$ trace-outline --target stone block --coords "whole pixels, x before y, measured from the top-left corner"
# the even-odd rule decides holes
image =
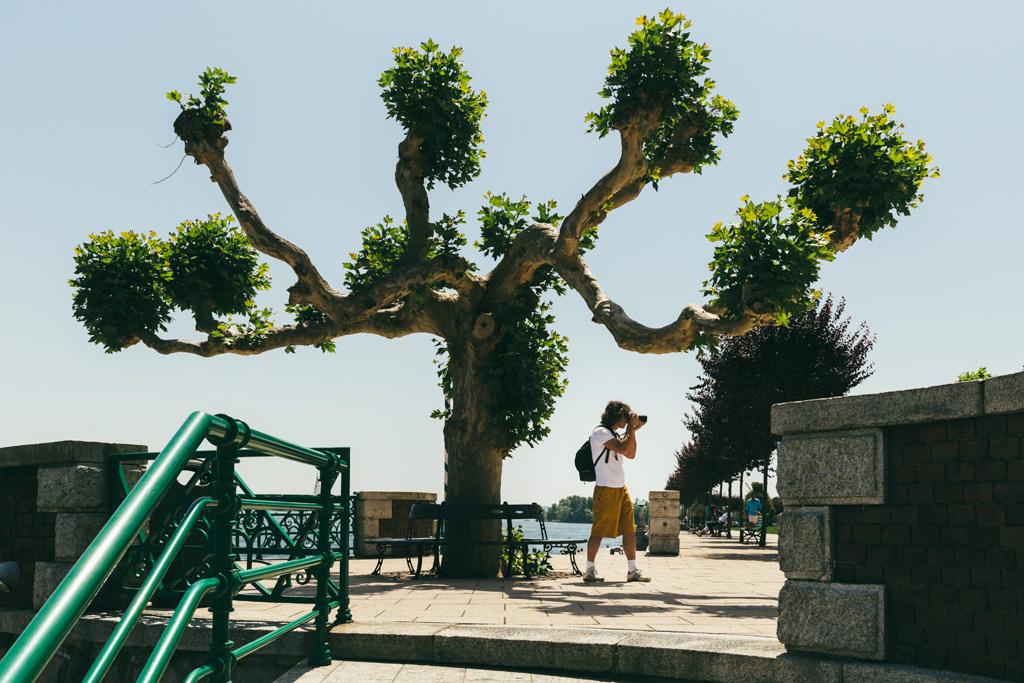
[[[674,518],[678,521],[680,510],[678,500],[651,500],[649,503],[649,516],[652,518]]]
[[[79,463],[108,463],[110,453],[141,453],[149,451],[147,446],[135,444],[118,444],[83,441],[61,441],[48,443],[23,445],[0,448],[0,467],[14,467],[28,465],[49,465]]]
[[[779,517],[779,529],[778,544],[780,568],[785,574],[787,579],[800,579],[822,581],[831,581],[834,565],[834,540],[832,511],[830,507],[788,507]]]
[[[392,500],[365,500],[357,499],[356,506],[356,510],[357,518],[390,519],[392,516]]]
[[[675,536],[650,536],[649,543],[647,551],[649,555],[670,555],[674,556],[679,554],[680,542],[678,534]]]
[[[980,416],[985,406],[983,398],[982,382],[966,382],[900,391],[866,395],[829,398],[772,405],[771,417],[772,433],[779,435],[829,431],[953,420]]]
[[[409,500],[419,502],[436,502],[438,494],[426,492],[401,492],[379,491],[361,491],[356,493],[357,501],[382,500]]]
[[[108,485],[105,467],[88,464],[74,464],[61,466],[43,466],[38,469],[38,511],[43,512],[105,511],[108,503]]]
[[[1024,372],[990,378],[983,381],[984,409],[986,415],[1024,411]]]
[[[621,632],[610,632],[597,629],[577,629],[462,626],[452,626],[434,636],[434,661],[461,665],[508,666],[513,663],[518,668],[568,670],[580,672],[612,672],[615,664],[616,645],[623,637]]]
[[[680,523],[678,516],[664,517],[656,517],[652,515],[649,524],[649,532],[651,537],[660,536],[677,537],[680,531]]]
[[[768,683],[790,683],[794,681],[814,681],[818,683],[839,683],[842,663],[818,660],[785,653],[782,645],[776,641],[767,639],[718,635],[635,632],[618,644],[616,673],[645,680],[665,680],[666,676],[705,681],[756,681]]]
[[[885,585],[862,585],[797,581],[787,581],[779,593],[777,636],[790,650],[884,661],[886,649],[885,618]]]
[[[33,608],[38,611],[43,606],[73,567],[73,563],[60,563],[36,562],[33,589]]]
[[[648,500],[651,502],[656,501],[673,501],[678,503],[680,499],[679,491],[650,491]]]
[[[92,542],[109,519],[106,513],[57,513],[55,527],[55,559],[59,562],[76,562]]]
[[[887,469],[885,459],[885,435],[882,429],[866,429],[853,431],[817,433],[783,437],[778,448],[778,492],[786,506],[826,505],[882,504],[886,502]]]
[[[333,659],[364,659],[371,653],[375,659],[389,661],[408,661],[429,662],[434,660],[434,650],[433,641],[436,634],[449,627],[445,624],[422,624],[413,622],[393,623],[366,623],[355,622],[346,624],[333,626],[328,633],[328,641]]]

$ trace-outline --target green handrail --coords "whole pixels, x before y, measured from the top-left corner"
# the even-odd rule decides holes
[[[131,630],[137,622],[149,600],[155,592],[178,552],[184,544],[196,521],[202,516],[206,508],[218,504],[211,498],[202,498],[193,502],[178,528],[167,544],[164,551],[122,617],[110,638],[97,657],[82,683],[100,683],[130,634]]]
[[[175,647],[203,595],[213,591],[214,638],[211,642],[211,669],[205,673],[217,672],[217,678],[230,677],[230,643],[227,639],[227,621],[231,608],[231,592],[246,573],[262,575],[265,569],[231,573],[230,525],[241,503],[234,491],[234,464],[240,446],[318,467],[327,486],[313,506],[322,513],[319,555],[276,565],[281,572],[291,571],[298,562],[304,567],[317,566],[318,589],[316,607],[308,617],[316,619],[319,644],[310,659],[315,663],[330,663],[330,654],[326,644],[326,621],[332,605],[341,605],[340,620],[350,620],[347,591],[347,552],[342,553],[342,603],[328,603],[326,589],[334,554],[330,552],[328,535],[330,514],[335,510],[329,488],[341,471],[343,494],[348,495],[349,462],[337,454],[314,451],[251,429],[245,424],[224,416],[195,412],[186,420],[42,608],[0,662],[0,683],[30,683],[38,678],[122,558],[180,472],[205,438],[218,446],[218,486],[212,499],[190,510],[190,527],[203,507],[215,504],[219,511],[214,521],[217,568],[218,575],[198,581],[186,592],[154,654],[157,667],[166,668]],[[128,628],[115,630],[112,644],[104,648],[93,680],[100,680],[127,636]],[[155,568],[128,612],[140,611],[148,598],[140,593],[154,590],[160,579]],[[184,522],[172,542],[179,550],[187,535]],[[148,664],[140,680],[155,681],[161,676]],[[165,552],[158,565],[165,571],[173,556],[174,552]]]
[[[198,581],[186,591],[179,605],[138,678],[136,683],[158,683],[171,659],[179,642],[201,601],[204,596],[215,591],[226,591],[229,587],[221,577],[210,577]]]

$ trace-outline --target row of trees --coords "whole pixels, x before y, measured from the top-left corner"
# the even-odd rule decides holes
[[[792,317],[785,326],[760,326],[742,336],[725,339],[716,352],[701,356],[702,376],[686,397],[693,402],[693,413],[683,418],[692,438],[676,454],[676,468],[665,485],[667,489],[680,491],[683,502],[701,499],[719,482],[730,482],[739,477],[748,470],[760,470],[762,474],[761,501],[763,510],[770,510],[771,504],[766,495],[769,469],[779,439],[771,434],[770,407],[776,403],[844,395],[872,374],[874,365],[867,362],[867,355],[875,341],[864,323],[851,330],[849,318],[843,319],[845,300],[834,301],[830,295],[817,301],[812,309]],[[763,529],[760,544],[766,543]]]
[[[621,348],[638,353],[671,353],[713,346],[720,335],[740,335],[759,325],[779,324],[808,307],[820,265],[917,206],[922,179],[935,173],[923,144],[904,140],[890,104],[875,115],[843,116],[822,124],[785,176],[792,185],[785,200],[757,202],[742,198],[735,223],[714,225],[709,236],[716,244],[702,304],[685,304],[676,320],[662,327],[644,326],[608,297],[583,257],[596,244],[598,226],[649,187],[665,189],[671,175],[710,170],[719,160],[718,142],[731,133],[739,113],[731,101],[714,92],[709,45],[691,39],[687,19],[669,10],[639,19],[626,47],[613,49],[601,96],[607,104],[584,117],[588,132],[620,136],[620,157],[602,177],[580,180],[580,191],[565,217],[555,212],[555,202],[512,201],[505,193],[490,193],[477,215],[481,237],[473,246],[497,264],[486,274],[464,253],[466,213],[431,215],[428,192],[438,183],[454,189],[479,176],[483,157],[481,126],[488,98],[473,88],[458,46],[445,53],[434,41],[394,50],[394,64],[378,80],[386,113],[403,127],[394,177],[405,220],[387,218],[362,232],[362,247],[348,260],[343,285],[329,283],[308,253],[268,226],[242,191],[224,154],[228,142],[225,88],[236,80],[218,68],[201,74],[199,95],[167,94],[182,108],[173,125],[187,155],[211,174],[239,226],[215,216],[186,225],[170,240],[130,233],[94,235],[76,251],[74,312],[95,342],[111,353],[140,343],[162,354],[249,355],[310,345],[331,353],[336,339],[359,333],[390,338],[422,333],[438,339],[444,404],[434,415],[444,421],[444,441],[448,459],[448,500],[461,503],[499,502],[503,459],[521,444],[533,445],[546,436],[555,401],[564,392],[568,342],[552,328],[551,298],[572,290]],[[494,548],[454,544],[445,548],[443,575],[494,576],[500,556]],[[257,252],[287,264],[296,278],[285,293],[290,321],[275,322],[273,311],[255,305],[255,294],[272,286]],[[497,525],[487,522],[453,522],[447,532],[453,538],[498,535]],[[163,334],[176,311],[193,319],[197,339],[174,339]]]
[[[563,498],[551,506],[546,513],[546,519],[550,521],[579,523],[593,523],[593,498],[589,496],[585,497],[576,495]]]

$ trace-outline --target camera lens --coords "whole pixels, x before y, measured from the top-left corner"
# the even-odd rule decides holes
[[[646,423],[648,419],[648,416],[646,415],[639,415],[638,417],[641,422]]]

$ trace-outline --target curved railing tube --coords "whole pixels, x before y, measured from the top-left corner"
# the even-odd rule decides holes
[[[198,519],[211,507],[216,511],[212,518],[213,575],[195,582],[186,592],[138,681],[152,683],[160,679],[202,598],[212,592],[213,632],[208,663],[191,673],[187,681],[197,681],[212,674],[215,681],[229,681],[235,661],[310,620],[317,620],[316,646],[309,660],[316,665],[332,661],[325,636],[330,610],[339,608],[338,622],[351,621],[348,596],[347,543],[341,553],[332,552],[330,545],[331,518],[336,508],[330,489],[340,473],[343,505],[349,506],[349,456],[305,448],[254,430],[230,417],[196,412],[188,418],[124,500],[57,589],[0,662],[0,683],[31,683],[37,679],[113,571],[205,438],[218,447],[214,463],[212,495],[193,502],[111,637],[87,675],[84,683],[99,683],[109,669],[149,599],[154,594]],[[316,607],[308,614],[235,651],[227,633],[233,595],[247,584],[305,569],[317,579]],[[312,512],[319,527],[316,554],[260,568],[242,571],[234,568],[231,540],[232,529],[240,509],[305,511]],[[250,497],[244,499],[237,496],[234,469],[241,448],[317,466],[324,486],[318,495],[298,500],[264,500]],[[334,559],[341,559],[340,586],[334,586],[328,574]]]
[[[198,446],[209,436],[221,439],[230,433],[231,427],[227,420],[197,411],[189,417],[84,553],[36,616],[7,653],[0,668],[0,683],[18,683],[35,680],[41,673],[119,562],[133,540],[139,533],[166,491]]]
[[[229,588],[221,577],[210,577],[198,581],[186,591],[179,605],[138,678],[136,683],[157,683],[169,664],[179,642],[201,601],[209,593],[225,591]]]
[[[194,525],[204,512],[206,508],[218,504],[211,497],[194,500],[177,529],[168,542],[162,554],[122,617],[110,638],[98,655],[82,683],[100,683],[130,634],[131,630],[137,622],[149,600],[155,592],[178,552],[184,544]]]

